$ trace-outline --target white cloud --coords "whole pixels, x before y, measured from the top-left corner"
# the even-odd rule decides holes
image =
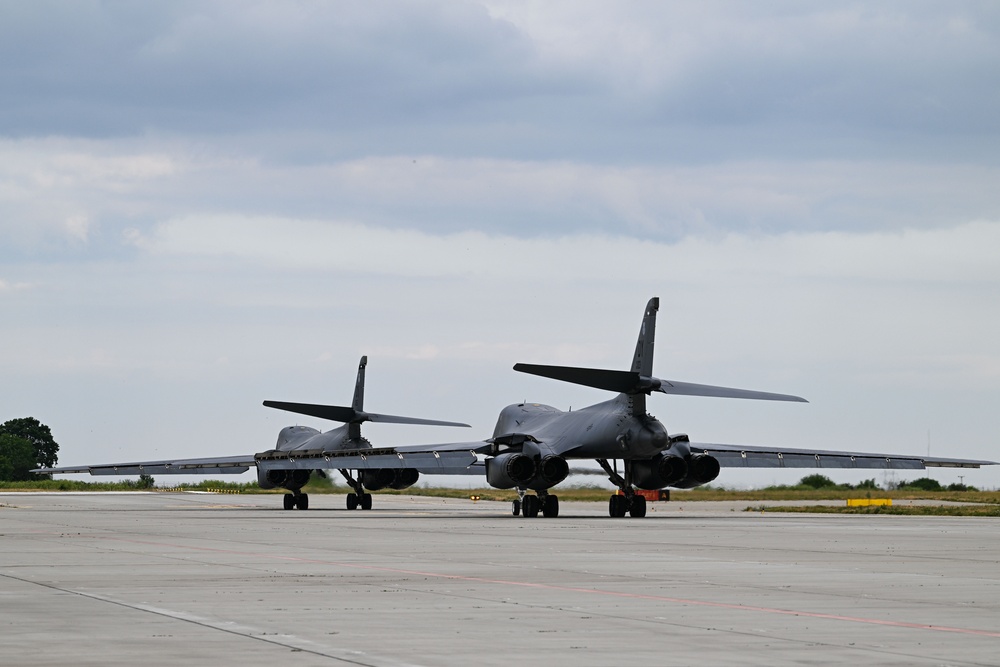
[[[599,280],[619,280],[622,267],[629,280],[654,280],[669,275],[699,275],[699,280],[724,281],[750,274],[769,276],[771,280],[850,280],[946,284],[953,283],[1000,284],[1000,265],[996,261],[996,248],[1000,247],[1000,222],[972,222],[952,228],[893,232],[792,232],[771,236],[730,233],[718,239],[690,238],[674,243],[637,240],[629,237],[584,234],[530,239],[474,231],[440,235],[373,227],[354,222],[225,216],[181,218],[157,225],[150,234],[133,237],[135,245],[153,255],[229,257],[250,264],[305,271],[322,270],[360,275],[376,274],[403,277],[486,277],[522,281],[594,280],[596,267]]]
[[[68,235],[80,241],[86,242],[90,231],[90,221],[88,217],[83,215],[75,215],[66,219],[65,224],[65,228]]]
[[[156,221],[207,218],[323,219],[331,216],[373,228],[406,229],[434,234],[475,232],[519,238],[560,237],[584,234],[631,237],[674,242],[689,237],[718,238],[730,231],[777,235],[791,231],[861,231],[948,228],[967,220],[1000,218],[1000,168],[975,163],[825,160],[712,162],[699,165],[642,162],[614,165],[567,161],[529,161],[494,158],[468,159],[437,155],[373,156],[300,165],[269,161],[247,153],[233,153],[224,142],[195,144],[175,139],[87,141],[56,139],[0,142],[0,228],[9,240],[7,252],[84,239],[111,253],[123,233],[149,236]]]
[[[6,280],[0,279],[0,294],[7,292],[23,291],[31,288],[33,285],[27,282],[11,282]]]

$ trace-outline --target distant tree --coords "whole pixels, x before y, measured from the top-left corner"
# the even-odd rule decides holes
[[[818,474],[813,474],[802,478],[799,483],[801,485],[810,487],[817,489],[837,486],[835,482],[824,475]]]
[[[977,487],[967,485],[960,483],[952,483],[947,486],[947,491],[958,491],[962,492],[969,491],[978,491]]]
[[[30,468],[47,467],[54,467],[57,462],[59,446],[54,440],[49,427],[41,423],[33,417],[28,417],[9,420],[0,426],[0,435],[5,434],[22,438],[28,441],[33,448],[33,455],[35,464]]]
[[[35,477],[29,471],[36,467],[33,445],[28,439],[7,434],[0,433],[0,480],[7,481],[26,481]]]
[[[145,474],[140,474],[138,482],[138,488],[149,489],[154,488],[155,484],[155,480],[151,475]]]
[[[939,482],[930,478],[924,477],[905,483],[904,487],[920,489],[926,491],[940,491],[942,488]]]
[[[879,488],[874,478],[870,479],[864,480],[858,484],[855,488],[860,489],[870,489],[874,490]]]

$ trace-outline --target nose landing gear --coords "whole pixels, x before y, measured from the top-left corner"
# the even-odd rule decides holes
[[[613,518],[621,518],[628,514],[634,518],[641,518],[646,516],[646,498],[636,493],[631,481],[631,467],[629,461],[625,461],[625,477],[623,477],[610,465],[606,459],[597,459],[598,463],[608,475],[611,482],[620,488],[620,493],[611,496],[609,502],[609,516]]]

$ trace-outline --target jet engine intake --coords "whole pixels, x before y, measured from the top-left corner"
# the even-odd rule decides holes
[[[687,477],[689,470],[687,462],[681,457],[664,454],[647,460],[634,460],[630,462],[634,484],[640,489],[655,490],[674,485]]]
[[[507,452],[486,460],[486,471],[487,483],[496,488],[507,489],[526,485],[536,475],[536,465],[532,458],[520,452]]]
[[[311,472],[310,470],[298,469],[272,469],[265,471],[258,469],[258,485],[263,489],[284,488],[293,491],[298,491],[308,482]]]
[[[706,454],[699,454],[687,458],[688,474],[685,478],[673,485],[677,488],[693,488],[710,482],[717,478],[720,472],[720,462],[715,458]]]
[[[537,465],[535,474],[527,484],[528,488],[538,491],[547,489],[561,482],[568,476],[569,468],[567,461],[562,457],[553,455],[549,455],[542,458]]]

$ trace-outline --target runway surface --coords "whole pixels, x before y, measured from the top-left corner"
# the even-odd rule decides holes
[[[768,514],[741,511],[748,503],[655,503],[646,519],[609,519],[604,504],[564,503],[557,519],[510,517],[508,504],[376,495],[372,512],[346,511],[343,496],[310,496],[310,511],[282,511],[280,497],[168,493],[130,494],[9,494],[0,494],[0,663],[8,667],[59,665],[373,665],[820,665],[997,665],[1000,661],[1000,523],[990,518]]]

